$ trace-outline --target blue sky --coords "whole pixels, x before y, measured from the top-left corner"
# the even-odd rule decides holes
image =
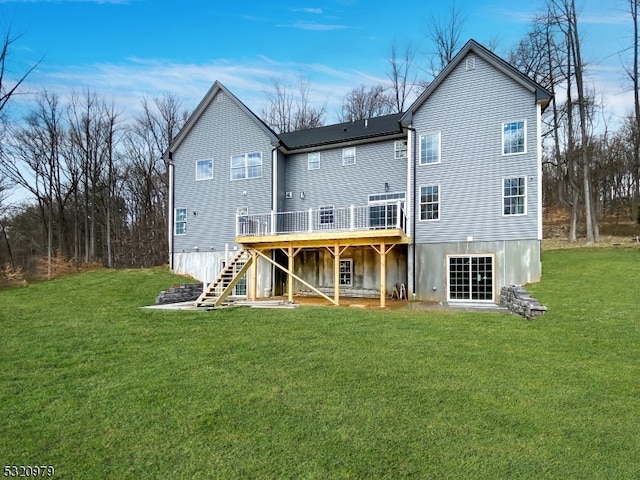
[[[169,92],[177,94],[186,109],[193,109],[215,80],[219,80],[259,114],[272,78],[286,78],[292,84],[300,73],[311,82],[314,101],[327,103],[330,121],[335,121],[335,113],[347,92],[357,86],[384,82],[389,48],[394,39],[401,46],[411,42],[418,51],[416,63],[425,65],[428,48],[425,33],[430,16],[446,15],[451,4],[410,0],[399,2],[363,0],[248,1],[180,0],[0,0],[0,26],[3,33],[10,24],[13,33],[22,35],[14,45],[11,61],[12,69],[19,72],[42,57],[42,62],[28,80],[29,91],[46,89],[63,97],[88,87],[126,114],[134,112],[142,96],[154,97]],[[625,112],[630,103],[631,93],[623,93],[623,73],[617,52],[630,42],[631,23],[626,0],[608,0],[606,7],[601,0],[577,0],[582,9],[580,21],[584,37],[583,54],[590,63],[589,80],[617,116]],[[456,0],[456,6],[466,17],[462,39],[473,38],[483,44],[497,44],[496,52],[503,57],[528,30],[533,15],[542,9],[542,1]]]

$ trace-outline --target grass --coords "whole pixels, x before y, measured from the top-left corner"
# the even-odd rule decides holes
[[[221,478],[289,478],[293,479],[374,478],[545,478],[640,478],[640,301],[640,249],[597,249],[545,251],[543,282],[531,286],[532,294],[550,308],[547,314],[533,322],[502,314],[307,307],[291,310],[234,309],[211,312],[138,310],[177,280],[164,270],[93,271],[0,293],[0,465],[54,465],[57,478]]]

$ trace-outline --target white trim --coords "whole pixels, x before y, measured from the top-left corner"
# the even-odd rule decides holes
[[[187,234],[187,225],[188,209],[185,207],[176,207],[178,208],[174,208],[174,212],[173,219],[174,219],[173,226],[173,231],[175,236],[182,236]],[[184,233],[177,233],[177,229],[176,228],[178,222],[177,219],[177,210],[184,210],[185,214],[184,220],[179,222],[184,224],[185,226]]]
[[[414,142],[414,132],[410,125],[406,133],[408,133],[407,140],[407,187],[406,192],[412,192],[406,196],[405,207],[406,210],[407,224],[405,229],[408,236],[411,238],[412,234],[414,214],[413,209],[414,200],[416,193],[413,188],[413,179],[412,175],[413,171],[412,167],[414,160],[414,150],[413,146]]]
[[[237,154],[231,155],[230,160],[230,181],[246,180],[258,178],[262,178],[264,163],[263,156],[262,152],[255,151],[242,154]],[[250,155],[260,155],[260,176],[248,176],[249,169],[248,160]],[[233,178],[233,169],[234,171],[233,162],[233,157],[241,157],[244,156],[244,176],[237,178]]]
[[[320,169],[321,161],[321,154],[318,150],[314,152],[309,152],[307,155],[307,168],[309,171],[318,170]],[[317,154],[317,167],[313,168],[311,168],[311,156],[316,156]]]
[[[418,186],[418,199],[416,203],[418,207],[417,213],[419,222],[433,222],[440,221],[442,212],[442,200],[440,184],[423,184]],[[438,218],[430,219],[421,219],[421,205],[422,207],[421,196],[422,198],[421,190],[426,187],[438,187],[438,203],[437,201],[438,208]]]
[[[536,185],[537,189],[536,193],[537,197],[537,207],[538,237],[540,241],[543,239],[543,204],[542,183],[543,179],[542,162],[542,121],[541,123],[542,107],[538,102],[536,106],[537,114],[537,139],[536,143],[537,153],[537,180]]]
[[[352,287],[353,285],[353,278],[354,274],[353,269],[353,259],[351,258],[340,258],[340,264],[343,262],[347,263],[350,265],[349,270],[349,283],[344,283],[343,285],[342,281],[341,272],[337,272],[339,273],[339,286],[342,287]]]
[[[466,303],[470,302],[479,303],[495,303],[496,296],[497,278],[496,253],[478,253],[474,254],[449,254],[445,255],[446,273],[445,283],[447,302],[460,303]],[[469,291],[470,294],[468,299],[452,299],[450,295],[450,283],[451,279],[450,270],[450,258],[491,258],[492,274],[491,285],[492,283],[491,298],[492,299],[488,300],[471,299],[471,287]]]
[[[173,262],[173,250],[174,240],[173,238],[175,234],[174,228],[174,207],[173,209],[174,196],[173,192],[174,186],[174,165],[171,159],[168,164],[168,194],[169,198],[168,219],[168,230],[169,264],[172,271],[174,267]]]
[[[441,150],[442,143],[441,138],[441,131],[435,131],[433,132],[429,132],[418,136],[418,142],[419,146],[418,151],[419,151],[418,160],[418,165],[422,166],[429,165],[434,165],[442,163]],[[430,137],[433,136],[437,136],[438,148],[437,147],[438,153],[438,161],[434,162],[422,162],[422,148],[423,150],[422,141],[422,137]]]
[[[526,175],[504,175],[501,180],[501,199],[502,217],[522,217],[527,215],[528,211],[527,205],[528,201],[528,180]],[[504,188],[504,181],[508,179],[508,180],[515,179],[524,179],[524,213],[505,213],[505,207],[504,203],[505,197]],[[513,198],[513,195],[508,197]]]
[[[351,147],[346,147],[342,148],[342,166],[346,166],[355,165],[356,163],[356,154],[357,154],[355,146],[349,146]],[[353,162],[351,163],[345,163],[345,151],[349,151],[347,150],[353,150]],[[351,156],[350,156],[346,158],[351,158]]]
[[[272,199],[272,211],[278,211],[278,200],[279,196],[278,185],[278,150],[273,148],[272,153]]]
[[[206,159],[202,159],[196,160],[195,167],[195,181],[201,181],[210,180],[214,178],[214,162],[212,158],[204,158]],[[202,162],[210,162],[211,167],[211,171],[210,176],[201,177],[200,179],[199,174],[199,164]]]
[[[527,132],[527,119],[522,119],[518,120],[514,120],[501,123],[501,143],[500,147],[502,156],[508,156],[523,155],[527,153],[527,141],[528,137]],[[523,123],[523,130],[524,134],[523,147],[524,150],[521,152],[505,153],[505,139],[504,135],[505,125],[510,125],[516,123]]]

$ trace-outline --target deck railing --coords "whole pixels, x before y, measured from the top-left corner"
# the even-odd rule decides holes
[[[236,214],[236,236],[259,236],[338,231],[354,231],[388,229],[400,229],[405,230],[406,222],[406,216],[402,202],[374,204],[363,206],[352,206],[345,208],[326,207],[292,212],[274,212],[259,214]]]

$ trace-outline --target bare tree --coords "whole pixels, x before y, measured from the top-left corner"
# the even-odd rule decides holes
[[[268,101],[261,113],[262,118],[275,132],[280,133],[296,131],[323,126],[326,113],[326,101],[318,106],[312,105],[310,97],[310,82],[301,75],[297,79],[297,94],[292,93],[289,89],[286,80],[272,79],[272,91],[264,91]]]
[[[381,85],[376,85],[368,88],[363,85],[350,91],[345,97],[339,117],[340,122],[352,122],[357,120],[375,117],[392,113],[394,109],[393,108],[392,100],[389,95],[385,93],[385,88]]]
[[[433,15],[430,18],[425,36],[432,45],[433,50],[429,54],[430,58],[429,67],[431,76],[436,77],[451,61],[457,52],[461,47],[461,36],[466,18],[453,2],[446,16],[441,16],[437,17]]]
[[[413,67],[416,51],[414,47],[410,44],[401,52],[397,42],[393,41],[390,50],[389,60],[388,61],[390,69],[387,75],[391,83],[391,97],[395,111],[399,113],[404,111],[407,100],[413,94],[416,87],[416,75]]]
[[[9,57],[12,46],[22,35],[13,36],[9,26],[2,39],[2,43],[0,46],[0,113],[4,110],[7,104],[31,72],[38,66],[39,62],[28,68],[26,72],[14,80],[7,78]]]

